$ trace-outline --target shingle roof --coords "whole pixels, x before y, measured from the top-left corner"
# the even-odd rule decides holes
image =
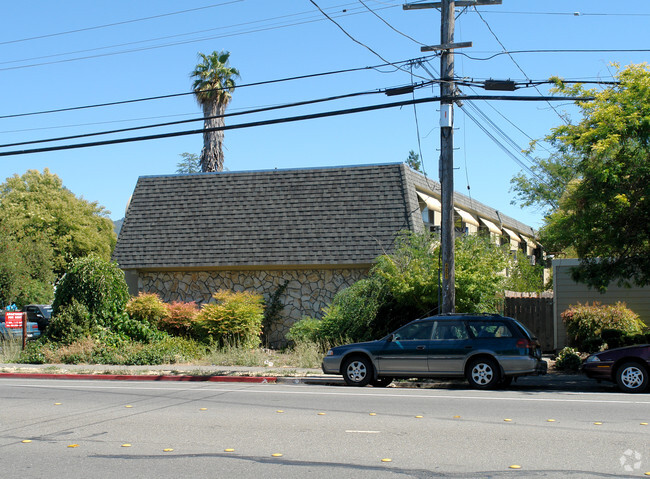
[[[422,231],[423,225],[416,189],[440,197],[440,185],[402,164],[391,164],[324,168],[212,173],[189,175],[146,176],[138,179],[113,256],[122,269],[192,269],[334,265],[371,265],[377,256],[392,250],[393,240],[400,230]],[[454,193],[454,204],[466,211],[526,235],[536,236],[532,228],[460,193]]]
[[[401,164],[367,166],[246,172],[209,173],[190,175],[141,177],[137,182],[113,256],[122,269],[207,268],[288,265],[334,265],[371,264],[378,255],[390,250],[395,235],[399,230],[412,229],[412,214],[408,211],[407,190],[404,183],[407,168]]]

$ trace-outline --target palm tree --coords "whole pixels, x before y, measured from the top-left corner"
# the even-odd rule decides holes
[[[231,99],[231,94],[235,88],[234,79],[239,77],[239,71],[229,65],[229,59],[230,53],[226,51],[217,52],[213,50],[212,54],[206,55],[202,53],[198,54],[201,61],[190,75],[194,79],[193,88],[197,101],[203,109],[205,119],[204,124],[204,129],[223,127],[225,123],[223,117],[226,107]],[[200,160],[202,171],[207,172],[222,171],[224,163],[223,146],[224,130],[203,132],[204,146],[201,153]]]

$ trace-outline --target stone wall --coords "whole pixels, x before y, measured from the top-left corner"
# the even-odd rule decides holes
[[[281,320],[270,329],[269,338],[271,346],[281,346],[286,344],[286,334],[294,323],[306,316],[319,318],[323,315],[322,308],[330,304],[336,292],[349,286],[367,275],[368,269],[311,269],[305,270],[253,271],[164,272],[138,272],[138,291],[158,294],[164,302],[176,301],[205,303],[213,301],[212,294],[221,289],[236,291],[254,291],[262,294],[267,301],[280,285],[288,281],[285,293],[281,299],[284,306]]]

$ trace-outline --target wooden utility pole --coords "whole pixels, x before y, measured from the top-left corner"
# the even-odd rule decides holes
[[[441,51],[440,65],[441,85],[440,125],[441,129],[440,144],[441,220],[441,261],[442,275],[441,288],[442,304],[438,306],[440,313],[455,313],[455,261],[454,242],[455,238],[454,221],[454,209],[453,200],[454,196],[453,117],[453,98],[455,94],[454,71],[454,57],[453,50],[457,48],[472,47],[472,42],[454,43],[455,13],[455,6],[469,7],[468,6],[501,4],[501,0],[442,0],[441,2],[409,4],[402,5],[404,10],[412,10],[430,8],[439,8],[441,12],[441,45],[421,47],[421,51]]]
[[[454,70],[454,60],[453,49],[443,49],[440,60],[441,83],[440,150],[441,214],[441,231],[442,305],[438,305],[441,313],[455,313],[455,285],[454,218],[453,199],[454,195],[453,120]],[[455,0],[443,0],[441,7],[441,46],[453,44],[455,21]]]

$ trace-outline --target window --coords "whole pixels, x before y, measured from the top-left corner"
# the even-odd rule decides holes
[[[418,322],[409,324],[398,330],[393,335],[394,341],[401,340],[401,341],[408,340],[430,340],[432,331],[433,323],[430,321]]]
[[[508,338],[513,337],[511,330],[505,323],[498,321],[475,322],[469,324],[470,329],[473,335],[477,338],[488,338],[490,339],[503,337]]]
[[[433,337],[434,340],[449,340],[468,339],[469,337],[464,322],[460,321],[437,321]]]

